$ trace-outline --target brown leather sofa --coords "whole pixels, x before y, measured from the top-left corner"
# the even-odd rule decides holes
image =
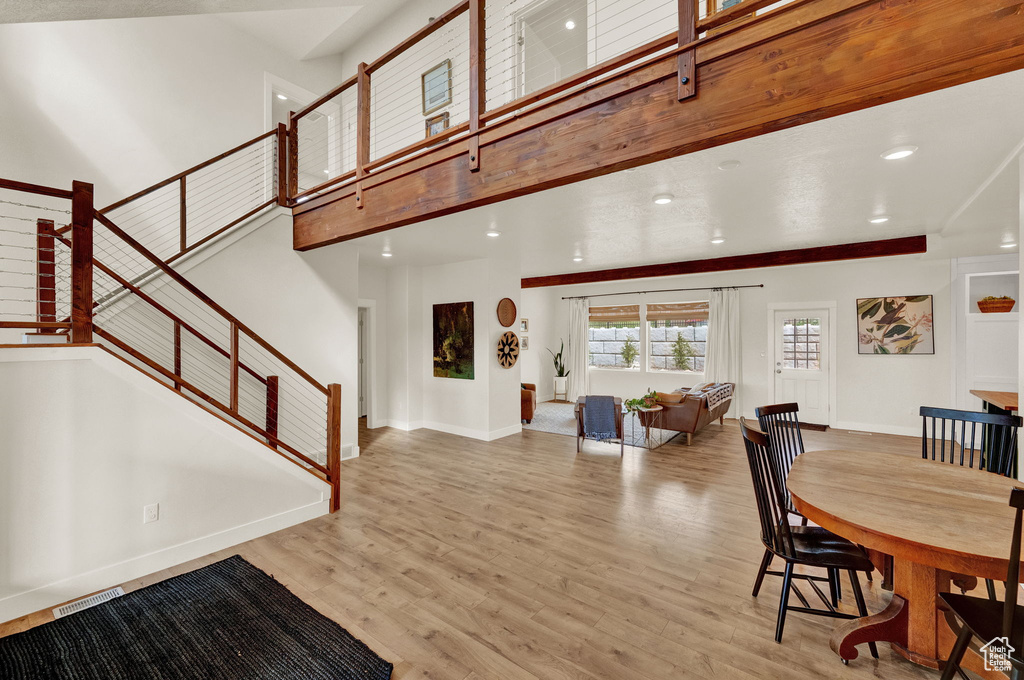
[[[649,426],[686,433],[687,446],[691,444],[693,435],[715,420],[723,424],[724,416],[731,404],[731,400],[720,403],[713,409],[709,409],[706,393],[728,383],[714,383],[696,392],[685,390],[677,390],[673,395],[682,395],[682,399],[677,404],[666,401],[657,401],[663,408],[659,416],[649,412],[639,412],[640,421],[645,427]],[[734,396],[736,386],[733,384]]]
[[[532,421],[536,409],[537,399],[536,384],[521,383],[521,420],[525,420],[528,424]]]

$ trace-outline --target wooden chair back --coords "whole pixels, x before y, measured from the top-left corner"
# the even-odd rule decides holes
[[[788,521],[787,500],[785,481],[778,463],[778,458],[772,450],[768,437],[762,432],[749,426],[745,418],[740,417],[740,424],[751,474],[761,526],[762,540],[766,547],[778,554],[787,557],[795,557],[796,553]]]
[[[766,434],[772,449],[779,458],[784,476],[788,478],[789,472],[796,457],[805,451],[798,418],[798,403],[787,403],[759,407],[754,410],[761,430]]]
[[[1021,656],[1021,643],[1014,635],[1014,622],[1017,604],[1020,567],[1022,516],[1024,516],[1024,488],[1019,487],[1012,489],[1008,505],[1015,508],[1015,518],[1006,583],[1006,595],[1003,610],[1002,632],[1012,644],[1016,646],[1018,660]]]
[[[991,472],[1005,476],[1012,476],[1017,447],[1017,430],[1023,421],[1019,416],[930,407],[921,407],[922,425],[922,458]]]

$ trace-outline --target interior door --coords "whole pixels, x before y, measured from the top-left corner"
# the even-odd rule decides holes
[[[365,361],[366,341],[365,337],[366,327],[366,308],[358,308],[358,386],[359,390],[358,397],[358,416],[361,418],[367,416],[366,401],[366,378]]]
[[[791,310],[776,311],[774,315],[775,350],[774,355],[775,403],[796,402],[799,406],[799,417],[802,422],[828,426],[830,413],[829,356],[829,311],[825,309]]]

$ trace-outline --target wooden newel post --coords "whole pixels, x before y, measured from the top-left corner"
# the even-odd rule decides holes
[[[266,388],[267,386],[266,403],[266,433],[272,437],[268,439],[268,445],[275,449],[279,448],[276,439],[278,436],[278,411],[279,389],[279,376],[272,375],[267,377]]]
[[[288,175],[288,199],[294,199],[298,193],[298,154],[299,150],[298,139],[298,119],[295,117],[294,112],[289,112],[289,121],[287,152],[288,161],[287,165]]]
[[[178,320],[174,320],[174,344],[173,351],[174,373],[176,378],[182,378],[182,349],[181,324]],[[176,380],[174,384],[174,390],[181,391],[182,387],[182,383]]]
[[[233,321],[230,326],[230,410],[234,413],[238,413],[239,403],[239,334],[238,325]]]
[[[186,177],[182,176],[179,181],[179,254],[184,254],[188,248],[187,239],[187,214]]]
[[[278,123],[276,138],[277,144],[277,160],[278,170],[276,179],[277,187],[277,195],[276,199],[279,206],[288,206],[288,176],[289,136],[287,126],[283,123]]]
[[[678,74],[677,72],[678,100],[682,101],[696,95],[696,83],[695,50],[691,48],[679,54],[677,58]],[[697,0],[678,0],[678,47],[694,42],[696,38],[696,30],[697,14],[696,10]]]
[[[359,63],[357,74],[357,127],[356,150],[356,209],[364,208],[363,185],[362,180],[366,174],[365,166],[370,163],[370,114],[371,110],[370,101],[370,75],[367,64]]]
[[[331,486],[330,512],[335,512],[340,509],[341,442],[341,386],[337,384],[328,384],[327,453],[327,465],[329,473],[328,481]]]
[[[480,170],[479,132],[481,125],[481,116],[484,112],[486,100],[486,76],[485,59],[486,53],[485,0],[470,0],[469,11],[470,38],[469,47],[469,145],[469,166],[472,173]]]
[[[93,343],[93,218],[94,214],[93,185],[75,180],[72,187],[72,246],[71,261],[72,279],[71,322],[71,343]]]
[[[56,273],[54,224],[53,220],[39,219],[37,223],[37,270],[36,274],[37,302],[37,321],[41,323],[51,323],[57,321],[56,308]],[[40,329],[40,334],[51,334],[56,333],[57,329]]]

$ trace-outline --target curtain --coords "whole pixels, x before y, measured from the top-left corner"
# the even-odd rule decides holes
[[[706,347],[705,380],[709,382],[726,382],[739,383],[740,373],[739,291],[735,289],[716,289],[711,292],[709,303],[708,336]]]
[[[567,357],[566,366],[569,371],[567,383],[567,399],[573,403],[581,396],[585,396],[589,389],[589,374],[588,370],[589,350],[589,299],[570,299]]]

